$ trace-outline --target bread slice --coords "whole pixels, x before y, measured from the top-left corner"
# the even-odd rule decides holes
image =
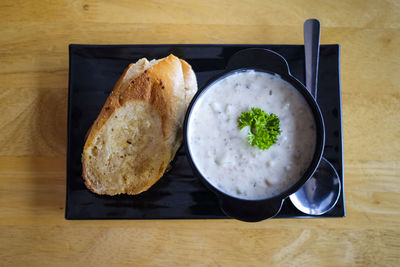
[[[172,55],[162,59],[149,61],[145,59],[141,59],[134,64],[130,64],[116,84],[96,120],[89,131],[83,151],[82,158],[83,176],[87,188],[98,194],[114,195],[123,193],[130,194],[138,194],[148,189],[162,177],[169,163],[174,157],[182,141],[182,128],[185,111],[197,88],[197,84],[195,75],[189,64]]]

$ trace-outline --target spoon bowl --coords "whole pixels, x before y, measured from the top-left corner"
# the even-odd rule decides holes
[[[321,215],[331,210],[336,204],[340,195],[341,185],[336,171],[332,164],[324,158],[322,158],[316,171],[312,177],[295,193],[289,196],[291,201],[301,212],[312,215]]]

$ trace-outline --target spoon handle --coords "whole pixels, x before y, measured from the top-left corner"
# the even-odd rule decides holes
[[[317,94],[318,67],[319,62],[320,32],[320,22],[316,19],[307,19],[304,24],[304,41],[305,53],[306,87],[314,97],[316,100]]]

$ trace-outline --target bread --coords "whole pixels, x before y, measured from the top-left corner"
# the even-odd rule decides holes
[[[88,189],[97,194],[115,195],[124,193],[129,194],[138,194],[148,189],[161,178],[170,162],[174,157],[182,141],[182,130],[185,111],[197,88],[196,77],[189,64],[173,55],[161,59],[149,61],[145,59],[141,59],[134,64],[130,64],[124,72],[106,101],[100,113],[88,133],[82,156],[83,178]]]

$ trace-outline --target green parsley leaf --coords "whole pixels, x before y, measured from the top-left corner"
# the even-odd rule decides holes
[[[251,127],[248,133],[248,143],[253,146],[256,146],[260,149],[264,150],[269,148],[277,142],[278,135],[282,134],[279,125],[280,121],[277,115],[272,113],[268,114],[261,109],[260,108],[252,107],[250,111],[242,112],[240,117],[238,119],[238,126],[240,130],[247,126]]]

